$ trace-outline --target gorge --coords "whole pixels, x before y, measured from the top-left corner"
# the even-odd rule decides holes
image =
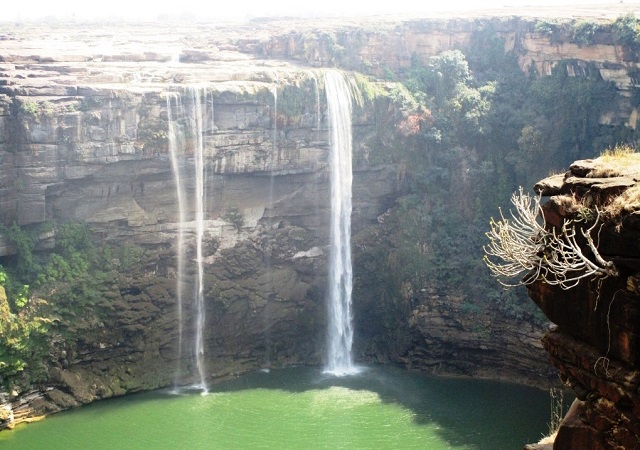
[[[103,399],[156,388],[190,386],[205,393],[213,384],[247,372],[302,365],[323,366],[329,373],[351,373],[355,362],[392,364],[433,374],[489,378],[547,387],[558,382],[539,340],[548,326],[524,292],[504,292],[491,280],[480,260],[488,218],[518,185],[530,186],[553,170],[565,170],[573,160],[593,157],[610,144],[634,141],[638,115],[638,48],[619,42],[613,21],[627,11],[622,4],[605,18],[584,18],[606,24],[586,44],[574,38],[575,21],[549,23],[546,18],[501,16],[476,18],[418,19],[379,18],[372,22],[328,20],[321,26],[302,21],[256,21],[242,25],[174,23],[175,36],[160,32],[158,24],[7,25],[2,33],[0,91],[0,262],[12,282],[0,298],[16,315],[47,318],[43,334],[33,331],[29,352],[7,347],[3,352],[29,369],[2,372],[4,425]],[[337,239],[344,232],[332,217],[333,178],[334,101],[327,98],[336,87],[352,92],[352,135],[345,140],[353,146],[347,172],[352,178],[352,199],[344,199],[342,217],[351,220],[351,243]],[[336,349],[328,337],[330,285],[345,302],[333,315],[348,319],[336,334],[353,356]],[[19,308],[19,288],[28,284],[32,302]]]

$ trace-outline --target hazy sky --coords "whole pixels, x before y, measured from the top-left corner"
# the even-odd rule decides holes
[[[410,0],[157,0],[153,1],[125,0],[3,0],[0,10],[0,17],[5,20],[31,19],[52,16],[60,19],[133,18],[155,19],[162,15],[178,16],[188,13],[196,18],[243,18],[261,16],[326,15],[384,14],[393,13],[416,13],[443,10],[473,9],[501,7],[515,7],[528,5],[585,4],[585,1],[565,0]],[[619,3],[621,0],[589,0],[587,4],[602,3]],[[635,4],[637,0],[627,0],[627,3]]]

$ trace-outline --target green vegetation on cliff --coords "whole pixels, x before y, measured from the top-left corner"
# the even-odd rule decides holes
[[[20,285],[11,296],[7,296],[6,287],[11,281],[5,270],[0,265],[0,386],[7,387],[12,379],[17,376],[29,365],[30,379],[36,379],[42,374],[43,368],[41,359],[46,353],[45,349],[46,345],[46,333],[51,323],[51,319],[42,316],[41,312],[46,302],[29,296],[29,285]]]
[[[72,223],[60,224],[48,224],[30,229],[20,227],[15,224],[2,230],[15,250],[14,256],[4,258],[5,268],[0,267],[0,384],[6,388],[17,386],[26,386],[43,378],[47,365],[60,363],[62,357],[77,347],[79,341],[84,340],[101,328],[103,319],[114,307],[110,295],[119,273],[133,271],[143,258],[144,251],[138,247],[128,244],[118,247],[96,246],[86,225]],[[43,233],[51,233],[55,238],[54,249],[36,251],[36,246]]]
[[[604,125],[599,119],[616,108],[616,90],[613,84],[603,80],[595,68],[568,61],[557,65],[550,76],[523,72],[518,65],[517,53],[504,53],[504,42],[489,24],[475,33],[470,48],[464,51],[448,51],[422,62],[415,59],[412,69],[401,75],[411,99],[398,103],[404,106],[394,139],[383,137],[371,144],[374,154],[392,154],[394,161],[405,163],[409,191],[385,217],[383,226],[390,236],[375,247],[359,241],[363,250],[356,264],[366,264],[368,275],[361,271],[355,288],[377,297],[389,295],[388,286],[394,285],[413,307],[423,301],[424,292],[438,292],[444,295],[462,296],[465,300],[461,311],[498,311],[517,320],[538,322],[545,320],[523,290],[505,290],[498,286],[482,263],[484,236],[489,217],[497,205],[506,206],[511,193],[519,186],[530,186],[550,173],[561,170],[577,159],[593,157],[606,147],[635,140],[635,131],[623,126]],[[576,36],[589,35],[589,25],[577,24]],[[391,280],[384,286],[371,280],[379,278]],[[406,314],[399,305],[398,314]]]
[[[634,52],[640,49],[640,20],[634,14],[630,13],[611,21],[578,19],[569,21],[564,21],[553,19],[539,19],[535,25],[535,31],[549,38],[550,43],[556,45],[564,43],[573,43],[579,46],[591,45],[601,43],[613,43],[623,46]]]

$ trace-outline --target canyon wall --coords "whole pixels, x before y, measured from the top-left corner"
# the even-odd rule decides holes
[[[115,246],[131,245],[138,252],[133,265],[122,268],[100,303],[107,312],[97,322],[78,317],[76,342],[52,361],[45,382],[34,392],[10,392],[14,418],[25,418],[115,395],[172,385],[175,377],[179,347],[176,289],[178,213],[169,147],[167,99],[185,98],[194,86],[205,90],[213,108],[205,135],[208,165],[205,243],[206,365],[211,378],[220,379],[250,370],[296,364],[322,364],[324,346],[329,197],[327,108],[322,91],[322,68],[332,67],[375,75],[406,72],[415,56],[423,61],[443,50],[466,47],[482,22],[464,19],[399,21],[383,19],[376,28],[330,21],[320,31],[315,24],[254,23],[237,25],[171,24],[171,34],[155,25],[17,26],[3,31],[0,59],[0,224],[34,228],[40,223],[77,221],[87,224],[95,240]],[[354,225],[356,360],[396,364],[436,373],[478,376],[547,385],[552,377],[539,340],[545,326],[507,317],[498,309],[482,316],[473,305],[476,300],[424,286],[398,285],[368,268],[374,250],[386,244],[397,228],[385,216],[405,190],[407,167],[402,164],[376,164],[371,143],[397,132],[398,109],[387,96],[394,82],[372,83],[348,72],[364,98],[354,109]],[[611,116],[600,120],[635,128],[636,106],[628,100],[635,85],[630,74],[638,64],[624,59],[620,49],[610,43],[584,48],[569,44],[558,47],[534,32],[533,22],[511,18],[489,20],[505,42],[505,49],[517,49],[523,70],[533,65],[544,75],[559,61],[572,60],[572,67],[593,64],[619,87],[620,99]],[[10,263],[16,249],[0,234],[0,257]],[[187,350],[181,382],[193,382],[194,367]],[[50,233],[41,235],[39,250],[47,252],[56,240]],[[185,315],[187,335],[193,327],[194,311],[188,303]],[[180,167],[193,167],[194,154],[180,154]],[[195,180],[184,179],[186,193],[194,192]],[[190,268],[186,284],[192,285],[196,269]],[[364,95],[375,84],[378,98]],[[187,231],[187,242],[193,247],[194,232]]]
[[[206,326],[204,335],[206,375],[212,379],[222,379],[251,370],[299,364],[323,364],[326,328],[325,289],[328,260],[330,196],[328,165],[329,137],[322,71],[243,56],[235,52],[183,50],[177,57],[167,48],[127,47],[131,41],[124,40],[125,49],[110,48],[108,55],[85,51],[76,42],[67,55],[64,45],[52,49],[53,56],[22,54],[33,50],[24,42],[15,43],[16,54],[2,54],[0,134],[0,223],[32,229],[43,223],[81,222],[88,226],[95,241],[130,252],[131,264],[121,264],[99,302],[100,315],[87,313],[70,320],[73,335],[48,363],[46,379],[35,392],[9,393],[13,423],[35,416],[124,393],[194,382],[196,370],[191,343],[194,327],[195,234],[193,202],[186,206],[187,223],[180,225],[176,184],[172,168],[170,120],[187,130],[196,117],[187,113],[177,120],[180,107],[193,111],[192,90],[205,93],[202,136],[184,133],[177,157],[185,197],[194,198],[195,140],[204,139],[206,186],[204,239]],[[354,173],[353,226],[354,232],[376,223],[376,217],[389,208],[403,187],[403,171],[396,165],[368,166],[366,143],[388,119],[379,112],[391,107],[388,99],[356,98],[354,102],[354,159],[359,161]],[[177,238],[180,227],[186,228],[186,274],[182,316],[184,340],[180,339],[177,299]],[[4,235],[0,249],[5,264],[11,264],[16,250]],[[49,232],[41,234],[37,248],[44,253],[55,245],[56,236]],[[358,93],[354,76],[347,74]]]
[[[543,207],[546,224],[559,230],[566,221],[583,230],[590,226],[597,214],[600,220],[595,242],[602,257],[615,265],[618,275],[602,280],[592,277],[585,277],[574,287],[567,290],[538,281],[529,286],[529,295],[556,327],[545,334],[543,344],[564,383],[575,393],[576,399],[560,425],[553,448],[558,450],[571,449],[624,449],[637,448],[640,441],[640,397],[637,390],[640,384],[639,345],[638,271],[640,267],[638,241],[639,224],[637,218],[638,202],[635,194],[638,189],[638,158],[633,159],[627,156],[621,156],[623,163],[611,157],[575,162],[567,173],[544,180],[536,186],[538,191],[551,198]],[[587,248],[586,241],[581,243],[584,253],[593,260],[592,252]],[[592,212],[591,219],[581,219],[589,208]]]

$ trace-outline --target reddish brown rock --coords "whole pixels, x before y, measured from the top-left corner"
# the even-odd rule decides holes
[[[612,450],[607,445],[598,431],[583,421],[582,418],[585,410],[585,406],[583,402],[579,400],[575,400],[566,416],[565,417],[556,437],[553,448],[556,450],[560,449],[601,450]]]
[[[613,262],[621,275],[604,280],[582,279],[577,286],[566,290],[538,281],[528,287],[529,295],[545,314],[558,328],[545,334],[543,344],[549,355],[552,365],[557,368],[563,381],[573,390],[577,398],[561,424],[553,448],[558,450],[640,449],[640,298],[638,286],[640,262],[640,232],[635,225],[637,217],[627,211],[619,217],[603,214],[595,239],[598,250],[605,260]],[[558,228],[567,220],[573,220],[574,225],[585,227],[584,221],[577,220],[590,208],[595,218],[594,204],[603,208],[628,189],[637,187],[639,176],[633,172],[631,165],[617,164],[615,170],[608,170],[602,159],[575,162],[570,169],[571,176],[564,178],[561,187],[545,181],[536,188],[542,192],[551,192],[557,195],[542,207],[547,226]],[[582,251],[593,258],[590,251],[583,242]],[[610,175],[606,178],[589,175],[602,173]]]

